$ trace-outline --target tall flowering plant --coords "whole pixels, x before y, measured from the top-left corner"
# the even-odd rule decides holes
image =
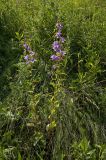
[[[55,40],[52,45],[53,51],[54,49],[55,54],[51,55],[51,57],[50,58],[54,61],[58,61],[62,60],[66,53],[64,50],[64,46],[63,45],[65,41],[65,39],[62,35],[62,31],[63,25],[62,24],[58,22],[56,25],[56,31],[57,31],[55,35]]]
[[[46,127],[47,131],[55,129],[55,128],[59,122],[58,120],[59,110],[64,99],[64,79],[65,75],[63,66],[63,63],[59,63],[60,65],[56,64],[58,65],[54,65],[52,66],[53,71],[56,70],[54,71],[56,72],[52,72],[53,79],[51,79],[51,83],[54,89],[52,97],[50,100],[50,112],[48,118],[48,122],[49,122]],[[56,28],[55,39],[52,45],[52,49],[54,50],[54,54],[50,57],[52,61],[57,62],[59,62],[63,60],[66,53],[64,49],[65,38],[62,36],[62,32],[63,26],[62,24],[58,22],[56,25]]]
[[[20,46],[22,47],[24,51],[23,50],[24,55],[24,59],[26,62],[26,64],[30,64],[35,62],[36,60],[36,53],[33,51],[32,50],[30,46],[28,46],[30,45],[24,42],[25,41],[24,36],[24,35],[17,32],[16,33],[16,37],[19,42]]]

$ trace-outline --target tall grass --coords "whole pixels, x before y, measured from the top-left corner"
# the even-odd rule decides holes
[[[35,160],[66,160],[83,160],[87,159],[92,160],[106,160],[106,130],[105,126],[106,116],[105,102],[106,104],[105,87],[105,61],[106,49],[105,45],[106,39],[106,21],[105,10],[106,4],[104,1],[90,0],[81,1],[83,0],[62,0],[64,1],[56,0],[35,0],[27,1],[21,0],[19,1],[11,0],[9,1],[1,1],[0,4],[0,34],[1,32],[0,39],[2,45],[0,45],[0,54],[2,58],[0,62],[1,70],[0,86],[1,90],[0,95],[1,96],[0,107],[0,158],[6,160]],[[53,53],[52,45],[56,31],[55,26],[58,20],[63,24],[63,34],[66,40],[64,47],[66,51],[66,54],[62,62],[52,62],[50,57]],[[24,60],[22,43],[25,42],[30,44],[32,50],[36,52],[37,56],[37,61],[32,65],[27,65]]]

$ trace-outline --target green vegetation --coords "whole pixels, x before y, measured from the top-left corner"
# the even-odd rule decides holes
[[[106,73],[105,67],[106,53],[106,2],[103,0],[16,0],[1,0],[0,3],[0,160],[106,160],[106,93],[106,83],[105,79]],[[57,22],[59,22],[63,25],[62,34],[65,38],[65,42],[63,46],[66,53],[62,58],[62,60],[54,61],[51,60],[51,55],[55,54],[53,50],[52,45],[55,39],[56,27]],[[36,61],[33,63],[26,64],[24,55],[29,54],[30,50],[25,52],[24,43],[29,45],[32,51],[36,53],[35,57]]]

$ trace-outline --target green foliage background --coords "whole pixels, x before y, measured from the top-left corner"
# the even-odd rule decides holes
[[[106,83],[105,79],[106,73],[105,67],[106,53],[106,2],[102,0],[31,0],[1,0],[0,3],[0,159],[3,160],[106,160],[106,95]],[[67,53],[63,61],[56,63],[57,67],[55,71],[51,68],[55,63],[50,60],[50,56],[53,54],[52,45],[54,40],[55,28],[58,19],[64,25],[63,34],[66,40],[65,49]],[[27,42],[30,43],[31,48],[37,53],[37,61],[32,65],[26,65],[23,59],[23,50],[21,46],[22,39],[22,35]],[[17,38],[16,33],[20,36]]]

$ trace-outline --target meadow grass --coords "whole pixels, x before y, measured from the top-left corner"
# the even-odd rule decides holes
[[[106,16],[105,14],[106,2],[102,0],[71,0],[24,0],[8,0],[10,1],[2,0],[0,4],[0,75],[0,140],[0,159],[3,160],[69,160],[106,160],[106,129],[105,125],[106,119],[106,111],[105,106],[106,102],[105,71],[106,47]],[[64,49],[67,52],[62,61],[52,61],[50,57],[54,54],[52,47],[56,31],[56,24],[58,20],[63,26],[62,34],[65,38]],[[26,64],[24,59],[23,46],[26,42],[36,54],[36,61],[32,64]]]

